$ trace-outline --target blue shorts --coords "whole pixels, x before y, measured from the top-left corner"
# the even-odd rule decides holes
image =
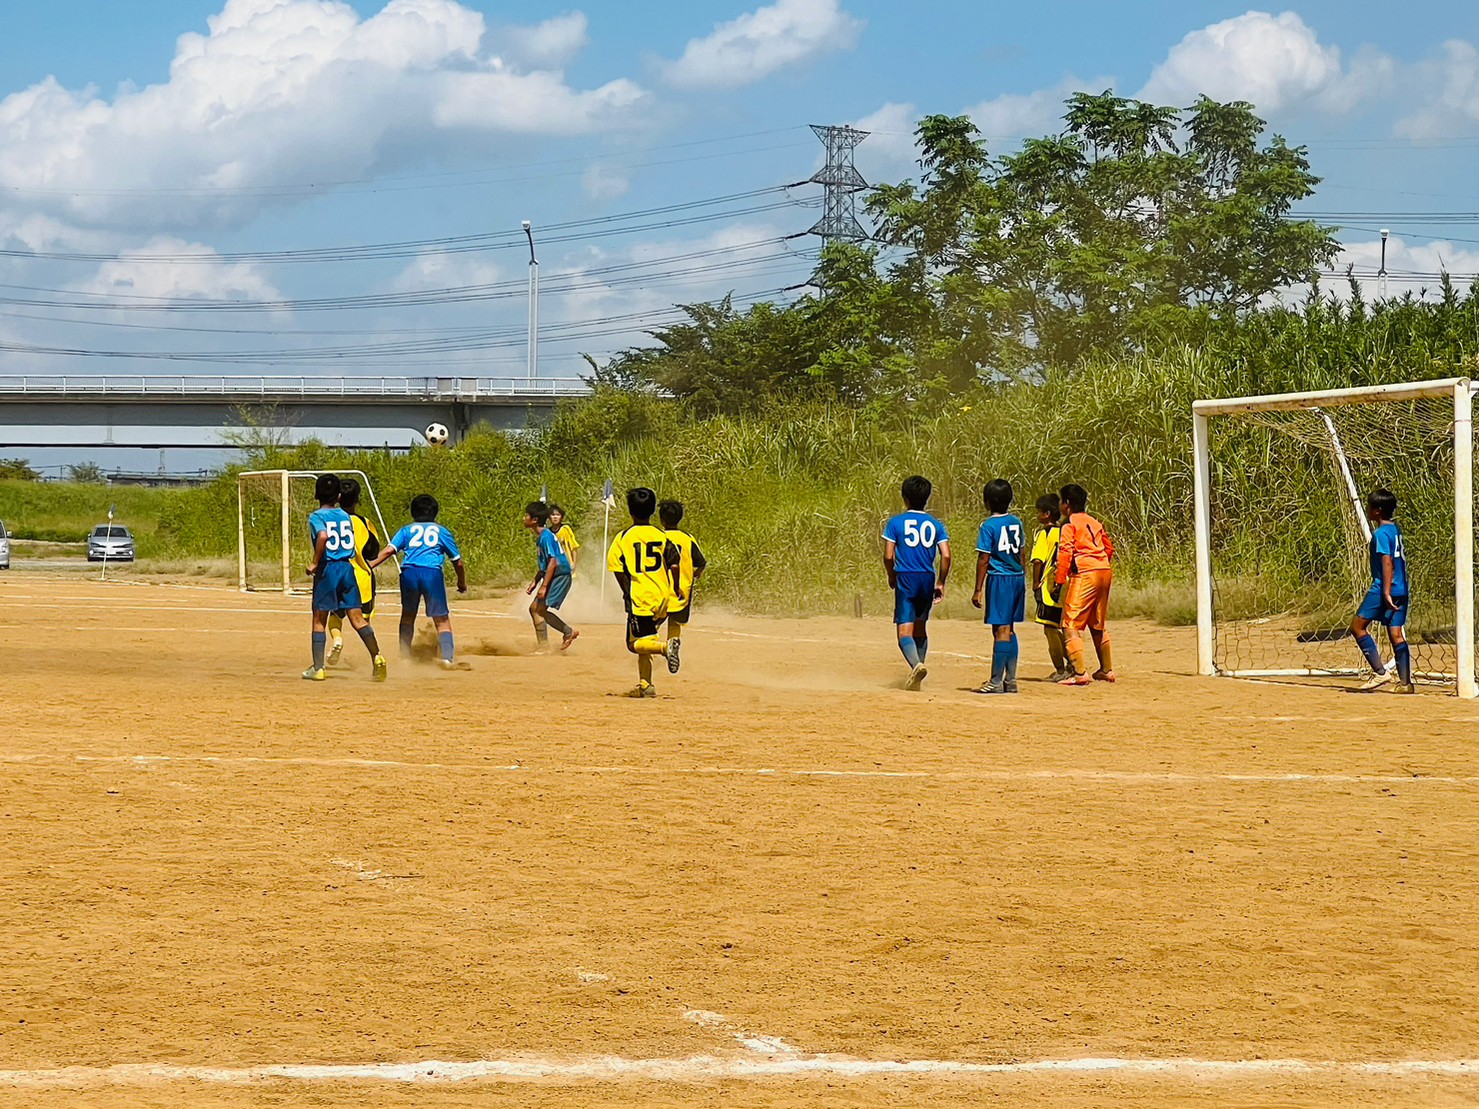
[[[449,616],[445,579],[441,567],[402,566],[400,584],[402,613],[416,613],[424,598],[426,615],[432,618]]]
[[[1389,628],[1405,626],[1408,614],[1408,596],[1393,595],[1393,600],[1398,604],[1394,610],[1386,605],[1381,586],[1374,583],[1363,599],[1357,611],[1358,616],[1369,621],[1383,624]]]
[[[985,624],[1005,626],[1025,621],[1025,575],[1013,574],[988,574],[985,589]]]
[[[572,576],[568,574],[557,573],[550,581],[545,600],[546,607],[550,609],[558,609],[567,598],[572,585]]]
[[[312,603],[313,611],[334,613],[361,608],[361,599],[357,578],[352,564],[348,559],[323,562],[314,576]]]
[[[927,620],[932,612],[936,582],[934,572],[903,572],[896,575],[894,614],[894,623],[898,625],[911,624]]]

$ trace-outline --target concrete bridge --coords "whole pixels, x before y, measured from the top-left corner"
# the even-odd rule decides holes
[[[332,443],[349,447],[405,446],[433,422],[445,424],[456,443],[478,423],[502,430],[524,429],[549,414],[559,399],[584,395],[589,387],[579,378],[485,378],[473,377],[149,375],[0,375],[0,447],[90,446],[171,447],[218,447],[231,443],[233,430],[270,429],[296,437],[332,430]]]

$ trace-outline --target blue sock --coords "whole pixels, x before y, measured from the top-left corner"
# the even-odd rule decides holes
[[[1412,684],[1410,645],[1406,642],[1394,643],[1394,651],[1399,678],[1403,684]]]
[[[1014,630],[1009,642],[1005,646],[1009,647],[1007,658],[1005,680],[1010,683],[1015,683],[1017,679],[1017,670],[1020,653],[1020,647],[1018,638]]]
[[[327,637],[327,632],[313,631],[312,636],[312,650],[313,668],[316,670],[325,668],[325,656]]]
[[[402,655],[409,655],[411,651],[414,637],[414,624],[403,624],[399,624],[399,639]]]
[[[927,657],[929,640],[927,635],[915,635],[913,639],[920,661],[923,662]]]
[[[357,631],[372,658],[379,656],[380,652],[376,635],[372,627],[367,625]]]
[[[994,639],[993,643],[991,681],[993,685],[1000,685],[1005,679],[1010,649],[1010,643]]]
[[[906,636],[899,639],[899,646],[906,660],[911,668],[920,665],[921,659],[914,638],[910,636]]]
[[[446,661],[452,661],[454,654],[454,649],[453,634],[450,632],[439,632],[438,637],[442,659]]]
[[[1356,642],[1374,673],[1379,674],[1384,673],[1384,665],[1374,638],[1368,633],[1356,637]]]

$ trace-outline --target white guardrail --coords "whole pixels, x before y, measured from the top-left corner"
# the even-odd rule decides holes
[[[590,391],[588,384],[580,378],[497,378],[418,376],[374,376],[98,375],[0,375],[0,399],[96,398],[111,395],[156,399],[225,397],[245,399],[299,397],[315,399],[338,397],[374,397],[445,401],[476,401],[481,399],[578,396]]]

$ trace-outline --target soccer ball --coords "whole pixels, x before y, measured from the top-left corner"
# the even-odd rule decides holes
[[[444,424],[438,423],[431,423],[425,430],[424,434],[427,442],[433,446],[442,446],[447,444],[450,438],[450,432]]]

